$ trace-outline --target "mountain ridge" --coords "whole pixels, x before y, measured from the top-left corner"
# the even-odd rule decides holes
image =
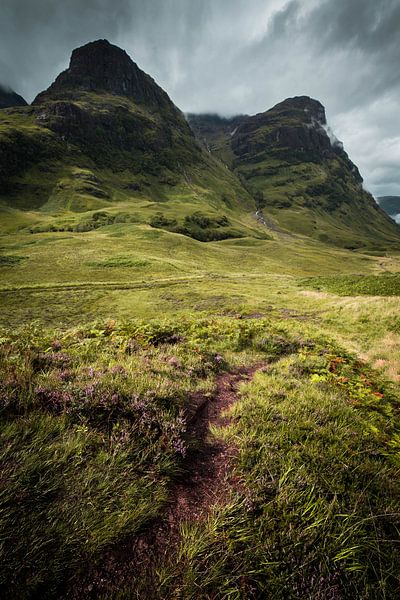
[[[23,97],[10,88],[6,86],[0,84],[0,109],[9,108],[19,106],[27,106],[28,104]]]
[[[284,100],[265,112],[250,116],[244,115],[226,119],[213,115],[188,115],[188,119],[199,141],[224,161],[238,176],[244,185],[255,198],[259,208],[267,213],[268,217],[276,221],[280,227],[330,243],[354,249],[363,247],[365,240],[379,248],[383,244],[397,242],[400,230],[377,205],[373,198],[362,186],[363,180],[358,170],[328,126],[324,107],[320,102],[307,96],[298,96]]]
[[[133,98],[136,102],[154,105],[159,107],[172,104],[168,95],[150,76],[140,69],[124,50],[103,39],[99,39],[72,50],[69,67],[58,75],[54,82],[47,89],[36,96],[32,104],[37,105],[50,100],[65,99],[70,94],[72,98],[79,92],[108,91],[115,95]]]
[[[104,40],[97,40],[73,51],[69,67],[45,91],[38,94],[31,106],[6,110],[1,113],[0,142],[0,181],[2,185],[1,201],[14,208],[39,210],[55,214],[65,211],[80,212],[114,208],[120,201],[134,203],[139,198],[163,203],[184,190],[205,197],[199,205],[210,213],[209,220],[218,230],[216,237],[227,237],[235,231],[222,223],[228,223],[224,198],[229,198],[230,207],[254,209],[254,201],[237,180],[218,160],[209,156],[196,141],[193,133],[183,114],[151,77],[142,71],[124,51]],[[166,216],[154,221],[166,228],[183,232],[194,229],[183,223],[196,210],[188,202],[180,222]],[[144,213],[143,217],[152,220],[155,215]]]
[[[207,240],[247,235],[266,236],[282,229],[350,249],[368,248],[379,251],[388,244],[400,242],[400,230],[377,205],[363,187],[359,171],[328,127],[324,107],[319,101],[306,96],[288,98],[266,111],[253,116],[241,115],[227,119],[216,116],[190,115],[186,118],[154,80],[137,66],[125,51],[102,39],[84,45],[73,51],[69,65],[46,90],[37,95],[31,106],[14,107],[2,111],[0,133],[0,182],[2,186],[0,201],[13,208],[41,210],[51,214],[112,209],[121,201],[131,203],[138,197],[160,202],[152,215],[144,217],[156,227],[175,233],[194,232],[198,239]],[[184,192],[188,196],[171,217],[168,202]],[[255,211],[267,213],[263,219],[255,219]]]

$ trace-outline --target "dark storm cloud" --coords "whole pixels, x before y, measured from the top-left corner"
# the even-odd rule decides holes
[[[351,65],[362,67],[362,63],[367,63],[369,80],[360,81],[357,98],[357,102],[367,101],[384,89],[385,93],[391,88],[400,85],[400,73],[398,67],[400,59],[400,46],[399,42],[400,22],[400,4],[398,0],[338,0],[321,3],[311,14],[307,23],[303,23],[306,34],[317,41],[320,52],[325,54],[338,53],[346,55],[348,62],[348,68],[344,75],[348,77],[354,77],[358,80],[357,73]],[[364,74],[364,68],[359,71]]]
[[[314,11],[311,21],[314,27],[321,31],[325,42],[331,46],[336,45],[357,46],[369,51],[385,51],[389,48],[398,46],[396,42],[400,15],[400,6],[397,0],[386,0],[382,1],[372,0],[351,0],[353,1],[329,2],[324,2]]]
[[[72,48],[102,36],[125,48],[135,61],[164,87],[179,106],[185,111],[216,111],[226,114],[263,111],[287,96],[306,94],[316,97],[325,104],[330,122],[352,158],[360,167],[369,188],[375,193],[400,193],[400,113],[398,106],[400,87],[400,44],[397,37],[400,27],[400,0],[47,0],[2,0],[0,27],[0,82],[8,84],[31,100],[37,92],[48,86],[60,70],[66,67]]]

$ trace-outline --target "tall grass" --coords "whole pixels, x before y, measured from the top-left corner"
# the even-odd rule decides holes
[[[4,331],[0,341],[1,461],[1,477],[4,484],[0,496],[1,565],[0,588],[5,598],[54,597],[68,574],[80,570],[85,562],[93,563],[103,550],[128,534],[132,535],[161,512],[168,496],[169,483],[182,468],[182,460],[191,441],[186,434],[184,412],[189,409],[192,392],[211,393],[215,376],[220,368],[254,360],[258,350],[253,348],[253,338],[265,325],[229,319],[189,320],[179,322],[130,322],[118,326],[112,321],[60,332],[30,326],[14,331]]]
[[[393,390],[372,379],[366,367],[335,349],[316,346],[283,358],[242,388],[242,400],[233,407],[231,427],[218,432],[224,439],[238,448],[237,474],[242,483],[227,505],[214,511],[207,523],[183,526],[179,554],[159,570],[159,589],[155,597],[206,598],[263,598],[277,600],[301,598],[334,599],[397,599],[400,593],[400,479],[399,399]],[[130,589],[126,597],[134,597]]]

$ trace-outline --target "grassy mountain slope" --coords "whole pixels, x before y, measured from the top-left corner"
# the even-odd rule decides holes
[[[230,119],[221,119],[214,115],[189,115],[189,121],[199,140],[208,143],[208,148],[226,162],[256,199],[259,208],[282,227],[298,233],[316,238],[324,242],[352,249],[362,248],[379,251],[389,244],[398,247],[400,230],[379,208],[372,197],[362,188],[362,179],[356,167],[349,159],[341,143],[336,140],[327,125],[324,107],[317,101],[304,96],[288,99],[266,112],[251,117],[241,116]]]
[[[4,484],[0,499],[0,596],[8,600],[199,598],[293,600],[399,599],[399,442],[400,320],[400,263],[384,220],[376,257],[364,224],[340,222],[338,205],[330,214],[326,185],[315,197],[318,207],[305,207],[294,194],[289,208],[264,207],[265,214],[287,228],[290,213],[313,217],[329,232],[338,230],[339,241],[359,235],[370,253],[353,252],[313,237],[275,233],[255,220],[255,202],[266,204],[266,185],[283,201],[291,189],[309,190],[310,181],[325,182],[337,167],[339,185],[355,193],[354,221],[364,206],[357,173],[339,147],[332,151],[319,127],[308,127],[289,111],[279,137],[285,145],[270,157],[265,148],[276,146],[269,120],[221,120],[215,116],[201,123],[211,151],[215,146],[223,160],[197,145],[181,114],[150,78],[132,66],[128,58],[102,41],[74,53],[70,68],[31,107],[0,110],[1,191],[0,238],[0,477]],[[195,429],[192,419],[215,410],[216,395],[233,394],[236,401],[212,428]],[[192,481],[206,463],[211,484],[203,495]],[[276,173],[263,174],[263,161],[276,161]],[[184,520],[186,494],[192,495],[191,513]],[[313,160],[304,159],[307,143]],[[98,57],[107,55],[110,69]],[[241,372],[243,385],[233,385]],[[368,208],[371,222],[376,209]]]
[[[158,226],[205,239],[237,237],[244,234],[225,214],[235,215],[235,219],[254,209],[254,201],[233,174],[198,145],[184,117],[161,88],[147,75],[140,70],[123,51],[102,39],[73,51],[69,69],[60,75],[47,91],[40,93],[30,107],[3,109],[0,114],[0,201],[4,210],[39,210],[46,227],[49,222],[47,215],[64,215],[67,223],[72,214],[100,210],[111,220],[117,206],[124,205],[125,218],[134,220],[138,202],[158,203],[157,208],[149,213],[149,220],[159,211]],[[183,197],[185,193],[200,201],[180,203],[179,219],[171,219],[163,213],[172,212],[168,200]]]

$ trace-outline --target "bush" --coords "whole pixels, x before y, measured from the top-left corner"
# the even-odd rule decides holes
[[[177,223],[176,219],[170,219],[166,217],[161,213],[158,213],[152,217],[150,221],[150,225],[155,228],[167,228],[174,227]]]
[[[230,222],[226,215],[214,218],[205,215],[200,212],[197,212],[185,217],[182,225],[179,225],[175,219],[170,219],[166,217],[161,213],[157,213],[149,222],[152,227],[165,229],[172,232],[182,234],[202,242],[217,241],[226,239],[243,237],[243,234],[236,230],[232,229],[226,229]]]

